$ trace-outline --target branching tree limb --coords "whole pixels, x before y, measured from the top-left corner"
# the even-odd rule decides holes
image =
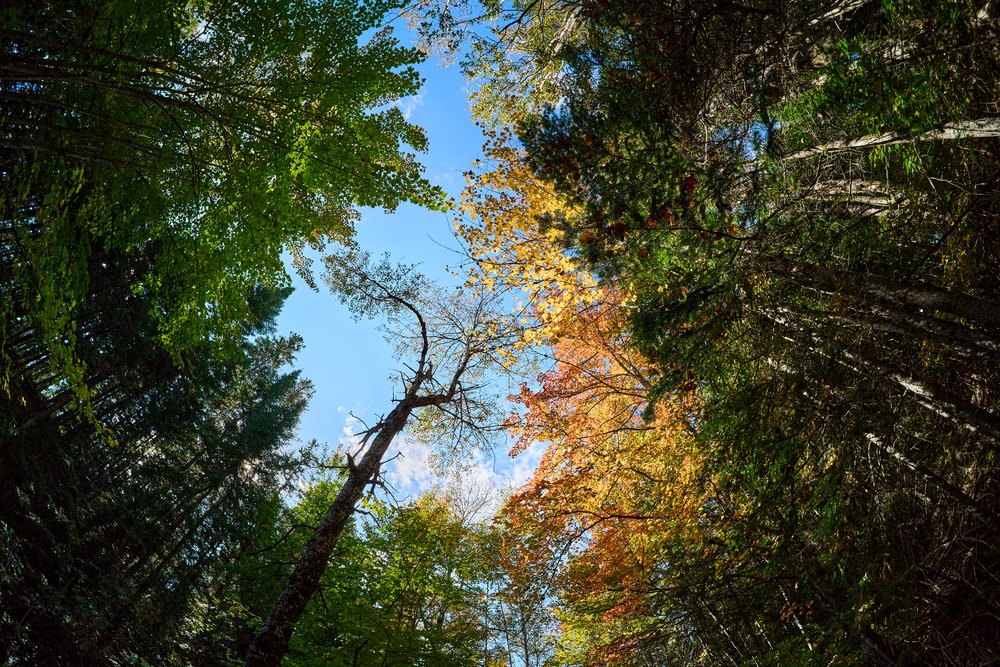
[[[394,439],[401,433],[415,411],[434,409],[436,416],[451,425],[451,433],[460,438],[476,430],[479,418],[486,413],[482,377],[492,365],[491,353],[503,347],[509,334],[505,328],[490,320],[491,309],[485,298],[468,299],[460,294],[450,294],[434,288],[411,267],[390,265],[386,259],[374,265],[365,253],[349,250],[326,258],[326,281],[345,300],[357,316],[385,316],[387,332],[401,350],[411,349],[417,358],[404,382],[404,392],[392,410],[363,435],[363,454],[358,462],[351,457],[343,485],[314,533],[249,650],[245,664],[249,667],[278,666],[287,650],[293,630],[315,591],[332,553],[367,486],[377,481],[384,457]]]

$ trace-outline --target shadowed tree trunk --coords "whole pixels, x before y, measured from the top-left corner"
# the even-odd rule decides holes
[[[304,550],[281,594],[273,606],[248,652],[245,664],[249,667],[278,666],[287,651],[291,635],[309,600],[317,588],[329,558],[367,485],[374,480],[379,471],[382,459],[395,436],[402,431],[413,409],[421,379],[418,375],[414,380],[406,396],[377,427],[377,434],[358,465],[351,463],[346,481]]]

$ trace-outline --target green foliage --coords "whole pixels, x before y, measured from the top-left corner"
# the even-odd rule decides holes
[[[473,99],[479,119],[514,126],[541,193],[560,203],[489,214],[529,243],[560,242],[569,259],[511,273],[557,292],[574,281],[551,278],[583,261],[626,316],[558,373],[538,377],[549,391],[568,378],[561,404],[524,388],[520,398],[550,421],[532,426],[554,440],[544,465],[578,496],[597,497],[583,520],[577,497],[542,478],[509,501],[524,520],[471,526],[440,496],[395,506],[370,497],[341,540],[292,640],[286,664],[305,665],[866,664],[988,664],[999,654],[997,566],[1000,316],[997,102],[1000,76],[994,9],[971,0],[816,2],[560,1],[481,4],[493,32],[473,34],[464,67],[481,82]],[[426,150],[426,137],[394,105],[418,89],[419,52],[400,46],[382,23],[401,2],[336,0],[24,3],[2,10],[0,207],[0,382],[5,393],[0,439],[0,662],[226,665],[240,661],[306,540],[340,488],[339,477],[315,479],[290,508],[284,504],[309,455],[287,450],[310,387],[285,369],[302,341],[275,337],[272,321],[286,293],[282,251],[311,282],[305,250],[333,241],[345,247],[326,258],[324,278],[359,317],[381,316],[403,355],[419,353],[417,437],[462,445],[490,440],[480,425],[498,409],[484,389],[524,341],[490,295],[437,291],[412,267],[374,261],[351,241],[358,206],[447,206],[409,151]],[[473,2],[409,4],[423,37],[460,51]],[[623,387],[603,381],[604,353],[635,376]],[[605,423],[622,391],[629,391],[627,425]],[[568,448],[571,423],[600,422]],[[511,188],[517,164],[482,184]],[[494,208],[519,199],[507,192],[481,198]],[[602,466],[614,471],[599,490],[587,484]],[[552,647],[549,603],[554,603],[561,635]],[[462,231],[487,246],[499,234]]]
[[[227,353],[249,313],[246,294],[255,284],[278,287],[288,284],[280,254],[287,249],[301,259],[304,246],[350,239],[358,206],[396,207],[402,200],[442,209],[444,195],[421,178],[421,168],[406,148],[427,149],[423,131],[405,121],[393,102],[418,91],[417,52],[401,46],[381,24],[396,2],[258,2],[246,7],[232,2],[154,3],[125,0],[68,6],[56,2],[3,10],[4,114],[24,118],[12,133],[2,167],[6,192],[1,214],[15,288],[4,296],[4,313],[25,313],[48,340],[56,370],[75,388],[85,370],[74,356],[73,324],[89,278],[88,255],[92,248],[154,259],[131,280],[134,293],[149,295],[160,341],[177,362],[201,339]]]
[[[375,499],[366,502],[366,514],[343,534],[319,587],[299,624],[284,665],[354,665],[361,664],[461,666],[481,665],[488,632],[481,615],[481,588],[489,573],[482,549],[487,529],[465,524],[443,500],[429,494],[411,503],[395,507]],[[303,529],[316,523],[332,503],[340,485],[335,477],[313,482],[294,508],[285,510],[270,534],[279,536],[269,548],[247,562],[260,562],[276,577],[243,590],[244,601],[227,603],[233,608],[264,603],[263,610],[271,600],[259,590],[272,590],[287,570],[284,566],[266,567],[267,561],[285,563],[301,551],[310,532]]]
[[[33,662],[135,662],[143,658],[153,665],[173,661],[187,619],[203,591],[212,591],[230,576],[226,566],[256,538],[258,518],[302,470],[302,455],[288,447],[311,388],[294,373],[284,371],[302,341],[267,336],[287,291],[256,290],[249,297],[255,316],[240,341],[241,356],[222,363],[206,350],[192,355],[188,370],[177,369],[149,335],[155,329],[145,302],[132,296],[120,259],[105,255],[95,266],[87,300],[80,306],[82,331],[77,348],[88,370],[95,420],[113,429],[117,440],[110,444],[88,419],[72,411],[49,412],[42,397],[23,384],[25,405],[13,415],[21,430],[5,440],[0,466],[6,480],[0,517],[6,541],[0,589],[4,602],[0,628],[5,660]]]

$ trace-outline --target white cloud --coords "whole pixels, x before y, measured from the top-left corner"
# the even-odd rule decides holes
[[[510,471],[507,482],[511,487],[516,488],[525,484],[532,475],[540,462],[543,455],[547,447],[546,443],[536,442],[530,446],[515,459]]]
[[[387,455],[384,467],[384,477],[397,500],[411,499],[435,489],[452,497],[456,502],[456,508],[465,513],[468,521],[489,520],[499,509],[505,496],[528,481],[535,470],[545,450],[545,443],[536,443],[512,460],[504,452],[491,456],[481,453],[470,454],[465,460],[441,469],[432,447],[404,435],[396,439]],[[360,433],[365,430],[364,424],[344,408],[337,408],[337,412],[346,415],[337,441],[339,452],[348,452],[358,460],[363,453]],[[303,491],[310,485],[306,482],[299,490]]]
[[[398,107],[402,113],[405,120],[409,121],[416,109],[417,109],[423,106],[423,101],[424,93],[422,92],[417,94],[403,98],[392,103],[392,105]]]
[[[365,429],[362,423],[358,418],[353,415],[348,415],[344,423],[339,440],[340,448],[356,457],[360,455],[361,451],[361,442],[362,436],[359,434]]]
[[[433,449],[425,444],[403,436],[394,444],[386,470],[386,479],[393,487],[398,498],[414,497],[436,488],[455,498],[460,509],[469,512],[468,520],[484,520],[489,518],[499,509],[506,493],[522,485],[531,477],[545,450],[544,443],[536,443],[513,460],[504,455],[496,460],[481,453],[445,470],[437,469]]]
[[[410,438],[402,437],[395,448],[395,458],[390,462],[387,474],[388,481],[397,488],[420,492],[429,488],[434,482],[436,474],[432,466],[432,453],[429,447]]]

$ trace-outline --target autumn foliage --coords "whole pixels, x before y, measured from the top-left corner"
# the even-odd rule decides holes
[[[560,204],[549,185],[532,177],[520,153],[497,137],[487,152],[496,161],[491,170],[472,175],[463,200],[469,221],[458,226],[476,263],[473,280],[490,288],[520,288],[526,298],[517,311],[524,325],[525,341],[546,369],[511,398],[517,408],[508,420],[516,455],[537,441],[548,445],[533,477],[509,498],[503,518],[511,540],[514,581],[525,590],[536,590],[551,578],[564,605],[562,625],[585,627],[590,616],[619,628],[591,646],[593,660],[624,659],[628,654],[631,634],[642,631],[658,556],[667,542],[694,543],[699,539],[698,519],[705,496],[700,457],[694,444],[693,427],[700,406],[697,391],[683,392],[650,405],[650,366],[628,341],[628,318],[624,288],[595,282],[559,244],[558,232],[545,222],[574,215]]]

